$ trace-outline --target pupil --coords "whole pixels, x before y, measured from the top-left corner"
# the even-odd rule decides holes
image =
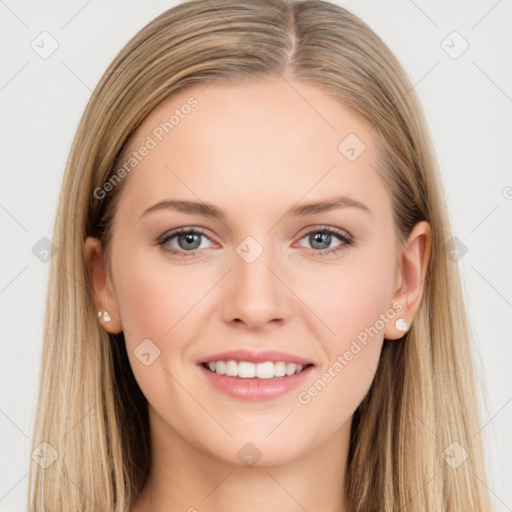
[[[312,242],[313,248],[317,242],[321,244],[323,243],[325,244],[326,242],[326,247],[315,247],[320,249],[328,247],[330,244],[330,239],[331,235],[327,233],[318,233],[320,232],[313,234],[313,244]]]
[[[200,237],[196,234],[192,233],[188,233],[181,236],[185,239],[185,245],[194,243],[194,237],[198,238]],[[197,248],[199,246],[197,245],[197,247],[192,247],[193,249]],[[187,247],[187,248],[191,248],[191,247]],[[196,242],[197,243],[197,239]]]

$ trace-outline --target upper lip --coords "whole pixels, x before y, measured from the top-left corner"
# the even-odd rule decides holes
[[[314,364],[313,362],[304,358],[295,355],[280,351],[270,350],[256,352],[243,349],[238,349],[240,350],[227,351],[208,356],[198,362],[201,364],[210,362],[234,360],[238,362],[243,361],[255,363],[268,362],[278,362],[282,361],[288,363],[292,363],[304,366],[310,364]]]

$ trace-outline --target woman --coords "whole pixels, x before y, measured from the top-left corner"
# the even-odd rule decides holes
[[[140,512],[166,510],[220,510],[411,511],[489,511],[468,331],[457,268],[444,253],[452,235],[425,122],[408,78],[386,45],[359,18],[328,2],[275,0],[258,2],[192,0],[170,9],[143,28],[115,58],[93,93],[75,137],[63,183],[53,239],[59,249],[52,261],[34,447],[43,446],[43,461],[31,467],[30,501],[32,510],[104,510]]]

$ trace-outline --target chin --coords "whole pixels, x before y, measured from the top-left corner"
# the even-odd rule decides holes
[[[274,439],[267,437],[268,433],[257,436],[248,434],[242,437],[238,437],[229,441],[229,448],[221,453],[216,450],[215,453],[210,452],[212,456],[225,463],[234,466],[251,468],[254,467],[277,467],[292,462],[306,452],[304,449],[305,443],[295,441],[291,442],[289,435],[288,437],[289,443],[283,443],[283,440],[277,437]],[[297,451],[297,443],[301,448]]]

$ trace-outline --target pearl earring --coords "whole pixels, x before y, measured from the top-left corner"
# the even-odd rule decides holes
[[[111,320],[110,316],[109,316],[107,311],[98,311],[98,312],[97,316],[105,322],[109,322]]]
[[[395,325],[398,330],[402,332],[407,332],[407,331],[409,327],[407,323],[404,318],[400,318],[396,320]]]

